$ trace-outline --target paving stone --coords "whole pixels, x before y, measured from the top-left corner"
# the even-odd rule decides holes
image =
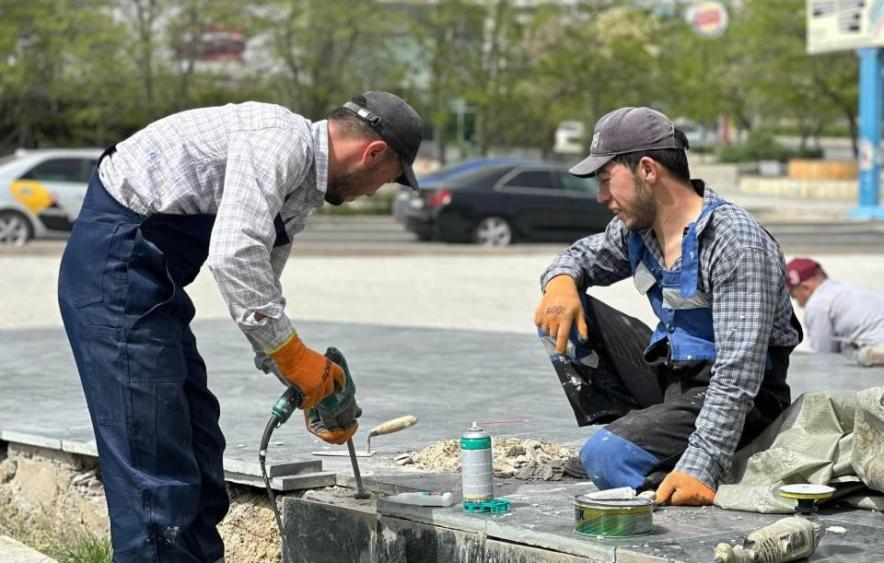
[[[74,440],[61,440],[61,447],[62,451],[85,456],[98,457],[97,447],[94,440],[87,442],[82,442]]]
[[[7,536],[0,536],[0,560],[4,563],[57,563],[55,559],[50,558]]]
[[[270,479],[272,490],[280,492],[285,492],[335,486],[337,482],[337,474],[330,472],[314,472],[288,476],[278,476]],[[252,486],[262,489],[266,486],[262,477],[240,473],[225,471],[225,479],[230,482]]]
[[[365,483],[375,490],[450,490],[460,498],[459,475],[428,475],[394,463],[397,453],[417,450],[442,439],[455,439],[475,420],[520,420],[524,422],[488,426],[494,435],[541,439],[579,447],[590,431],[577,427],[545,353],[535,337],[526,334],[362,325],[327,322],[301,322],[298,329],[304,339],[318,349],[333,345],[344,351],[356,382],[358,400],[364,412],[355,442],[360,450],[367,430],[381,422],[405,414],[415,414],[421,420],[414,428],[372,440],[376,456],[358,459]],[[744,514],[716,509],[666,509],[655,514],[655,533],[644,538],[594,541],[573,536],[573,496],[588,490],[585,482],[570,480],[537,483],[495,479],[496,495],[513,499],[513,512],[506,517],[486,520],[467,516],[458,507],[432,512],[382,507],[383,516],[431,527],[485,535],[489,540],[515,543],[552,552],[612,561],[628,552],[675,559],[706,551],[706,543],[717,537],[735,537],[777,519],[777,515]],[[93,440],[81,389],[62,329],[0,330],[0,439],[72,450]],[[209,370],[209,385],[221,401],[221,425],[227,439],[225,463],[240,463],[256,487],[258,443],[273,404],[284,389],[274,377],[255,371],[249,346],[229,319],[199,320],[193,325]],[[880,385],[881,370],[859,368],[837,355],[793,354],[789,376],[794,398],[804,391],[830,389],[859,389]],[[326,445],[306,433],[297,416],[274,433],[267,453],[270,467],[292,463],[321,463],[322,471],[312,475],[314,486],[353,482],[349,459],[312,456]],[[851,543],[850,534],[836,538],[854,563],[861,561],[860,555],[884,553],[884,536],[866,511],[840,511],[834,522],[843,527],[864,526],[862,542]],[[34,397],[40,397],[40,418],[34,418]],[[838,561],[838,554],[829,554],[826,561]]]
[[[61,441],[60,439],[37,433],[23,432],[11,430],[0,431],[0,439],[7,442],[11,442],[39,447],[54,450],[62,450]],[[35,432],[39,432],[38,428]]]

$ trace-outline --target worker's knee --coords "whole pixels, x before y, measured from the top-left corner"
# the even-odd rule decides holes
[[[589,438],[580,451],[580,457],[585,470],[588,476],[598,488],[602,490],[611,488],[622,487],[640,488],[646,475],[659,463],[658,458],[635,444],[603,428],[599,430]]]

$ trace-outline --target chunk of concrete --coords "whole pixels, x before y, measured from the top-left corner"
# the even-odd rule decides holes
[[[0,561],[7,563],[57,563],[57,561],[7,536],[0,536]]]

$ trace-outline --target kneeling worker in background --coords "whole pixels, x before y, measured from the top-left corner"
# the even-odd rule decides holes
[[[589,157],[570,169],[575,176],[599,176],[599,201],[616,213],[605,232],[580,239],[553,261],[541,277],[543,293],[534,319],[580,426],[607,423],[587,440],[579,455],[566,463],[567,473],[588,477],[601,489],[625,486],[657,490],[658,503],[711,505],[719,479],[731,465],[735,449],[757,435],[791,403],[786,373],[792,350],[803,338],[785,286],[785,262],[777,243],[746,210],[724,200],[699,180],[691,180],[686,156],[687,140],[666,116],[652,109],[624,107],[603,116],[595,125]],[[655,330],[585,294],[588,287],[609,285],[629,277],[648,299],[659,322]]]
[[[812,351],[820,353],[841,353],[863,366],[884,365],[884,296],[870,293],[830,280],[820,264],[808,258],[795,258],[788,263],[786,283],[789,293],[805,311],[804,324]]]

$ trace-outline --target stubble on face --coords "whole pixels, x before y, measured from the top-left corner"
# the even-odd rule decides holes
[[[361,195],[361,191],[371,179],[372,170],[364,169],[350,170],[329,177],[328,183],[325,196],[325,201],[332,205],[338,206]]]
[[[635,197],[631,203],[628,215],[624,212],[622,219],[628,230],[635,231],[646,229],[652,227],[656,214],[656,204],[654,200],[652,191],[648,186],[646,181],[641,180],[637,173],[633,179]]]

